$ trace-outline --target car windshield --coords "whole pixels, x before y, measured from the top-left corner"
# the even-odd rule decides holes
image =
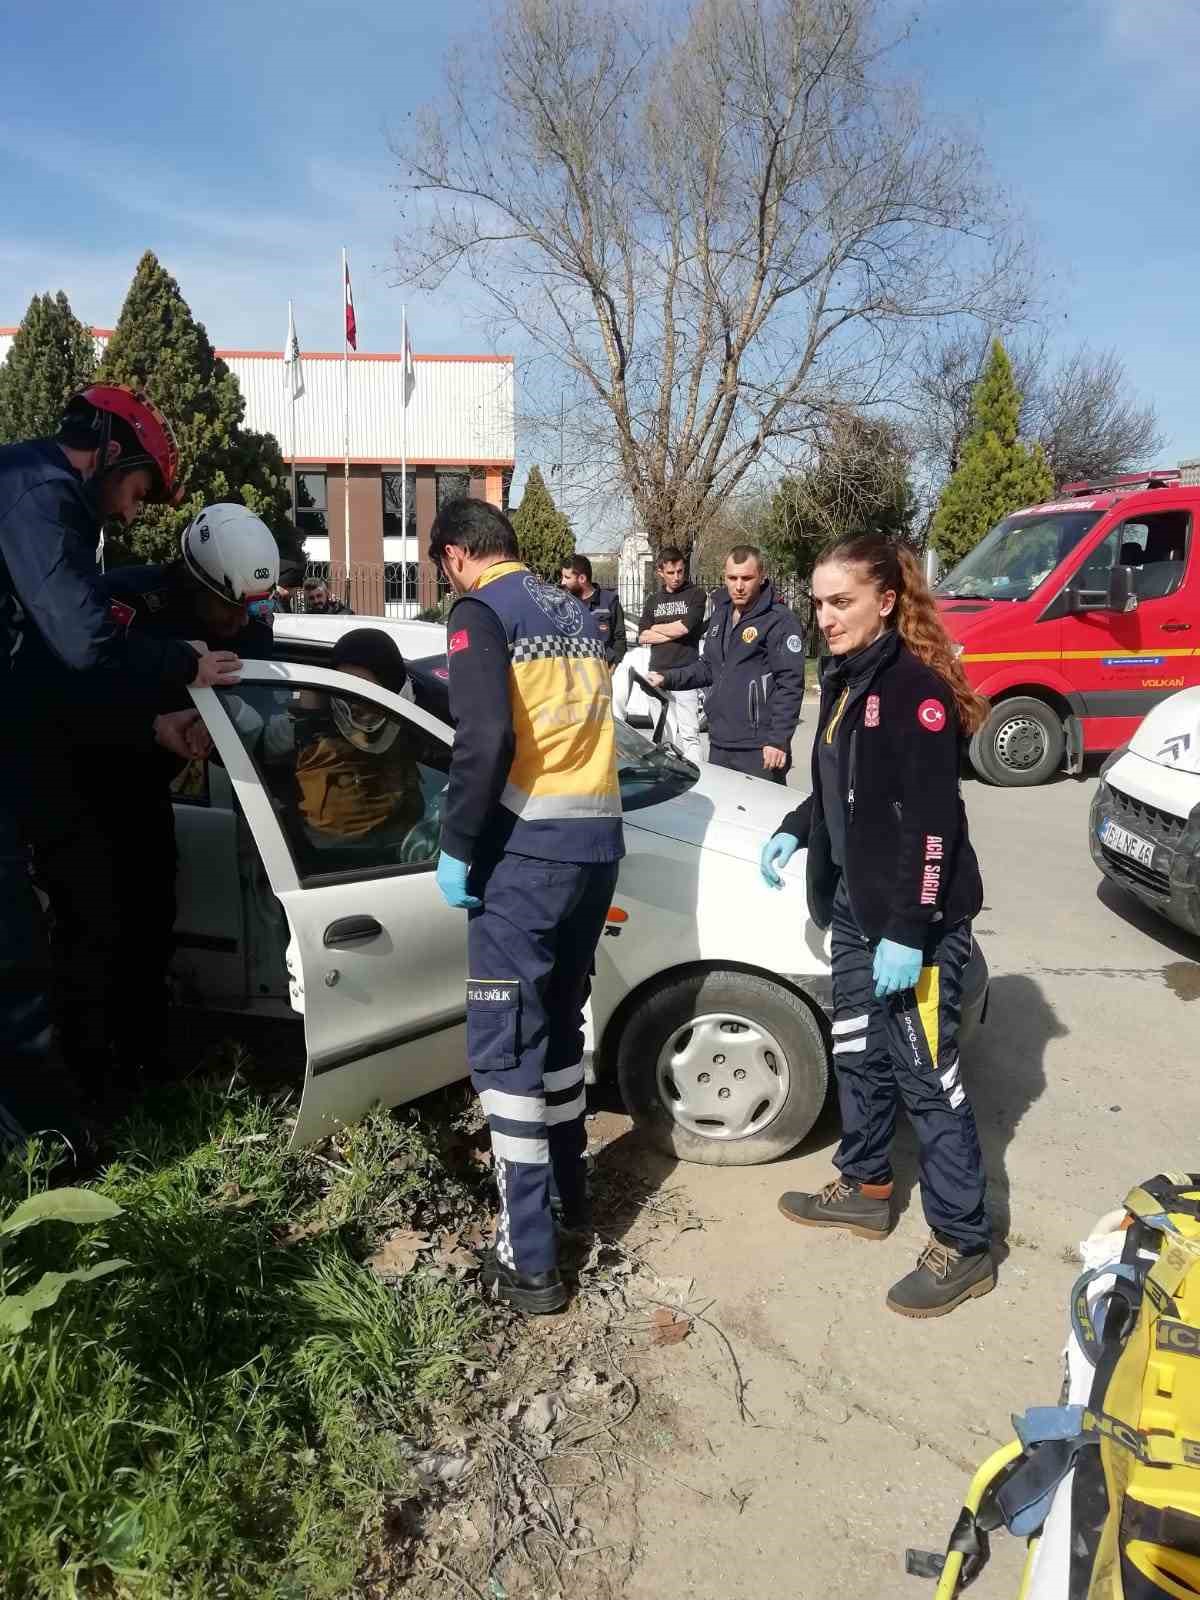
[[[976,547],[935,586],[939,598],[972,598],[993,601],[1027,599],[1094,526],[1102,513],[1094,510],[1070,510],[1041,513],[1019,513],[1005,519],[992,529]]]
[[[699,769],[671,747],[657,745],[619,719],[615,722],[618,774],[623,812],[631,812],[675,798],[693,787],[699,778]],[[439,656],[407,662],[415,700],[420,707],[443,721],[449,722],[447,657]]]

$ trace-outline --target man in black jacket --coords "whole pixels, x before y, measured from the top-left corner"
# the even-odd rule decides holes
[[[237,659],[229,652],[210,652],[190,634],[149,639],[129,636],[109,614],[96,566],[101,525],[109,517],[128,525],[147,500],[173,498],[178,455],[169,425],[150,401],[119,385],[95,385],[71,399],[56,437],[0,448],[0,670],[6,725],[0,760],[0,1142],[17,1131],[70,1119],[70,1086],[60,1071],[50,1020],[46,942],[40,907],[29,878],[29,853],[34,827],[72,799],[61,756],[77,732],[63,712],[83,678],[105,683],[114,697],[162,686],[209,685],[236,680]],[[150,719],[155,739],[181,749],[172,718]]]
[[[791,743],[800,718],[805,688],[805,652],[801,629],[791,610],[777,599],[758,548],[740,545],[731,551],[725,563],[725,592],[718,599],[707,632],[704,655],[694,664],[649,674],[651,683],[672,690],[706,688],[705,707],[710,733],[709,763],[784,784],[791,762]]]
[[[617,591],[594,586],[592,565],[588,556],[576,554],[561,566],[561,586],[576,597],[593,615],[598,631],[606,646],[606,658],[610,667],[616,667],[625,656],[627,648],[626,621]]]
[[[54,953],[66,1059],[83,1081],[101,1089],[114,1066],[122,1079],[139,1068],[151,1078],[164,1076],[167,1064],[167,977],[176,911],[176,845],[171,785],[182,769],[181,758],[207,751],[208,738],[185,689],[152,684],[120,695],[95,680],[76,684],[73,704],[74,735],[64,755],[73,803],[38,831],[34,857],[55,916]],[[178,636],[208,638],[239,659],[269,659],[273,649],[271,598],[278,570],[277,542],[262,520],[243,505],[218,503],[203,509],[181,535],[180,558],[171,564],[118,567],[100,581],[110,616],[127,638],[148,644]],[[192,744],[183,751],[166,751],[150,736],[154,718],[163,714],[187,723]]]

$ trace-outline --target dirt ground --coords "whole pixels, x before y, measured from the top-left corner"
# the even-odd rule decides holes
[[[603,1111],[591,1121],[592,1147],[610,1185],[634,1173],[666,1197],[666,1215],[704,1218],[702,1228],[661,1226],[629,1242],[653,1272],[676,1283],[694,1279],[688,1307],[703,1314],[685,1341],[659,1350],[642,1377],[643,1398],[654,1419],[642,1442],[652,1453],[634,1493],[638,1558],[620,1591],[626,1600],[884,1600],[933,1591],[903,1572],[906,1546],[942,1549],[972,1470],[1010,1434],[1011,1412],[1057,1399],[1066,1307],[1078,1241],[1137,1181],[1166,1167],[1196,1168],[1200,1091],[1195,1052],[1200,947],[1099,884],[1086,841],[1094,774],[1025,793],[966,785],[971,824],[984,871],[988,902],[976,929],[993,973],[990,1018],[965,1060],[988,1167],[1001,1264],[997,1291],[936,1322],[909,1322],[885,1310],[885,1288],[910,1268],[926,1233],[915,1185],[914,1145],[905,1130],[898,1150],[899,1223],[888,1242],[872,1243],[795,1228],[776,1213],[781,1190],[816,1187],[828,1177],[837,1123],[828,1115],[798,1151],[771,1166],[740,1169],[679,1165],[646,1148],[617,1111]],[[988,1569],[972,1591],[981,1600],[1007,1600],[1016,1594],[1023,1549],[1000,1534]]]

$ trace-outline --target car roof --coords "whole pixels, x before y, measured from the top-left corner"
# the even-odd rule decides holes
[[[360,628],[373,628],[387,633],[395,642],[407,661],[446,654],[446,629],[443,624],[396,618],[343,614],[280,613],[276,614],[273,621],[274,638],[281,644],[316,645],[333,646],[343,635]]]

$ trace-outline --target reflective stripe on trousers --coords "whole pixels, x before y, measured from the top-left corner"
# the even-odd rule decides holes
[[[874,997],[873,948],[854,918],[842,879],[835,898],[832,928],[832,968],[834,993],[833,1056],[843,1133],[834,1160],[845,1178],[874,1185],[892,1181],[891,1148],[901,1100],[918,1139],[920,1184],[925,1217],[931,1228],[964,1251],[978,1250],[989,1242],[990,1226],[985,1207],[986,1181],[973,1110],[960,1077],[958,1041],[963,979],[973,946],[970,922],[933,930],[917,988],[880,1001]]]
[[[583,1008],[589,992],[593,959],[616,884],[618,864],[555,863],[509,854],[485,872],[472,871],[469,887],[484,900],[482,908],[468,914],[467,1046],[471,1077],[489,1121],[499,1201],[496,1247],[501,1262],[524,1273],[539,1273],[557,1265],[556,1239],[549,1201],[550,1168],[566,1211],[579,1208],[585,1197],[584,1151]]]

